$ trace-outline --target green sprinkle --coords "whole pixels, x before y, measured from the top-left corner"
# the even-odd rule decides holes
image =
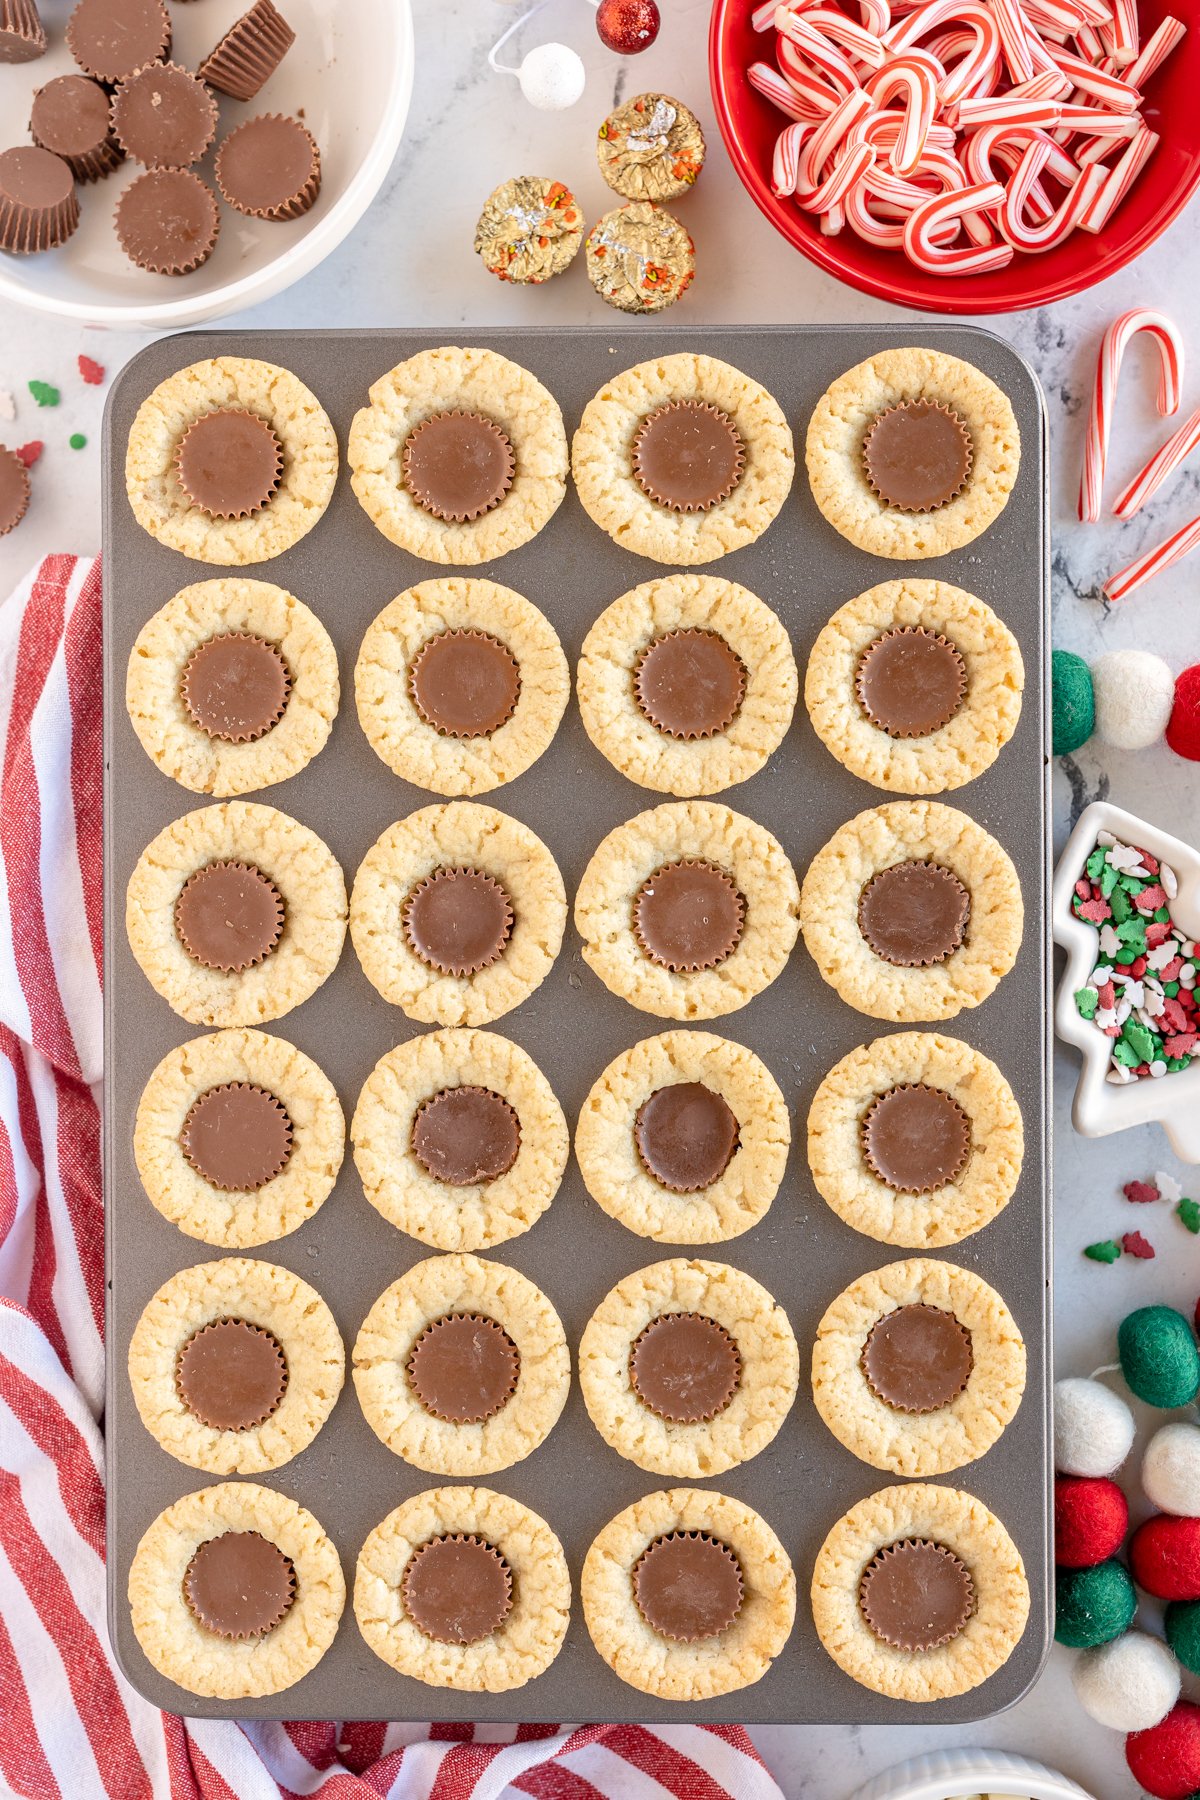
[[[1164,906],[1157,909],[1152,916],[1155,922],[1166,923],[1170,921],[1171,915],[1169,907]]]
[[[1088,877],[1094,881],[1100,878],[1106,866],[1104,848],[1097,845],[1087,860],[1085,866]]]
[[[1171,981],[1162,983],[1162,987],[1164,995],[1171,998],[1177,997],[1179,991],[1180,985],[1178,981]]]
[[[85,435],[79,432],[74,432],[69,439],[69,444],[72,449],[76,450],[80,450],[86,447],[88,441]]]
[[[1126,1023],[1123,1029],[1122,1038],[1136,1054],[1136,1062],[1148,1062],[1152,1059],[1159,1041],[1144,1024],[1131,1018]]]
[[[1114,1061],[1126,1067],[1133,1068],[1137,1066],[1141,1059],[1123,1038],[1117,1040],[1113,1045],[1112,1056]]]
[[[1181,1057],[1167,1058],[1167,1068],[1169,1072],[1178,1072],[1188,1067],[1193,1058],[1189,1054]]]
[[[1124,967],[1129,965],[1135,960],[1137,952],[1126,944],[1118,950],[1113,959],[1116,965]]]
[[[1178,1203],[1175,1210],[1182,1223],[1191,1234],[1200,1234],[1200,1204],[1189,1198],[1182,1198]]]
[[[1119,881],[1119,874],[1110,864],[1106,864],[1100,878],[1101,891],[1105,898],[1110,898]]]
[[[53,407],[58,405],[60,400],[59,390],[50,383],[35,379],[28,382],[29,391],[39,407]]]
[[[1134,911],[1133,904],[1124,886],[1119,884],[1111,893],[1110,902],[1114,921],[1119,924],[1129,920]]]
[[[1098,1005],[1099,997],[1096,989],[1089,987],[1085,987],[1076,991],[1074,998],[1077,1010],[1082,1018],[1090,1022],[1095,1016]]]
[[[1094,1243],[1085,1247],[1083,1252],[1086,1257],[1094,1261],[1105,1264],[1111,1264],[1120,1258],[1122,1251],[1120,1243],[1114,1240],[1106,1240]]]

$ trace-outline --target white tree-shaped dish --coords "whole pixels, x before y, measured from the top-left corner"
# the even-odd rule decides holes
[[[1071,1111],[1075,1127],[1083,1136],[1096,1137],[1155,1121],[1164,1128],[1175,1154],[1185,1162],[1200,1163],[1200,1056],[1185,1070],[1121,1084],[1109,1082],[1111,1040],[1078,1014],[1074,996],[1086,983],[1099,957],[1096,927],[1075,917],[1071,905],[1074,887],[1101,832],[1107,832],[1123,843],[1143,848],[1171,867],[1178,880],[1178,892],[1170,904],[1172,917],[1192,939],[1200,938],[1200,851],[1108,801],[1097,801],[1085,808],[1057,864],[1052,893],[1053,936],[1067,954],[1067,967],[1056,994],[1055,1027],[1060,1038],[1081,1050],[1083,1063]]]

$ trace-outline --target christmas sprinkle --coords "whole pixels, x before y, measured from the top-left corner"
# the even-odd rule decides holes
[[[1200,1204],[1193,1200],[1185,1197],[1180,1199],[1175,1208],[1176,1214],[1189,1232],[1193,1234],[1200,1234]]]
[[[1141,1260],[1151,1260],[1156,1256],[1153,1248],[1140,1232],[1135,1231],[1124,1234],[1121,1239],[1121,1247],[1125,1254]]]
[[[1083,1254],[1091,1260],[1105,1264],[1111,1264],[1120,1258],[1122,1251],[1121,1244],[1114,1240],[1105,1240],[1085,1246]]]
[[[1098,937],[1097,959],[1087,983],[1074,995],[1077,1012],[1111,1040],[1109,1083],[1122,1084],[1146,1077],[1156,1078],[1188,1067],[1198,1052],[1200,1026],[1195,989],[1197,977],[1196,945],[1173,919],[1169,907],[1178,890],[1174,871],[1145,850],[1119,842],[1109,833],[1101,832],[1074,890],[1071,906],[1076,917],[1094,926]],[[1140,1199],[1160,1198],[1161,1190],[1149,1183],[1131,1183],[1124,1191],[1133,1200],[1130,1188],[1145,1189]]]
[[[56,407],[60,401],[60,393],[58,389],[48,382],[34,379],[28,382],[29,391],[36,403],[40,407]]]
[[[39,440],[33,440],[15,449],[15,454],[27,469],[32,468],[40,458],[44,449],[44,443]]]
[[[103,383],[106,371],[102,365],[90,357],[81,353],[78,358],[78,367],[81,378],[87,385],[99,385]]]
[[[1160,1188],[1152,1183],[1134,1180],[1126,1184],[1122,1190],[1126,1199],[1132,1203],[1139,1204],[1149,1203],[1157,1201],[1162,1197]]]
[[[74,432],[70,437],[68,441],[71,448],[75,450],[80,450],[86,447],[88,441],[85,435],[79,432]]]

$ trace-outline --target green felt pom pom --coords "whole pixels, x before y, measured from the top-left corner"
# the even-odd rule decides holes
[[[1136,1613],[1137,1600],[1133,1583],[1124,1566],[1113,1557],[1094,1566],[1077,1570],[1055,1569],[1056,1607],[1055,1636],[1058,1642],[1073,1648],[1088,1648],[1111,1641],[1128,1629]]]
[[[1179,1662],[1192,1673],[1200,1673],[1200,1601],[1181,1601],[1168,1604],[1164,1613],[1164,1628],[1168,1644]]]
[[[1088,741],[1095,729],[1095,709],[1092,676],[1087,663],[1077,654],[1056,649],[1052,653],[1052,752],[1057,756],[1073,753]]]
[[[1162,1305],[1140,1308],[1123,1319],[1118,1331],[1118,1353],[1124,1378],[1135,1395],[1151,1406],[1168,1409],[1189,1405],[1200,1389],[1200,1355],[1188,1320],[1176,1310]]]

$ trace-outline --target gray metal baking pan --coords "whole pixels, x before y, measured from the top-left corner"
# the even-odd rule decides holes
[[[123,921],[125,883],[145,843],[171,819],[202,803],[159,773],[138,745],[122,704],[128,651],[143,622],[183,584],[217,573],[157,544],[136,525],[124,496],[123,453],[135,409],[158,382],[194,360],[224,352],[281,361],[312,387],[330,414],[341,445],[372,380],[402,359],[460,334],[402,331],[189,334],[157,342],[132,360],[112,388],[105,433],[106,1005],[105,1171],[108,1243],[108,1528],[111,1631],[130,1682],[165,1710],[207,1716],[560,1721],[566,1719],[953,1724],[988,1716],[1012,1703],[1034,1680],[1050,1641],[1048,1492],[1049,1228],[1047,1187],[1046,640],[1046,420],[1036,377],[1005,343],[978,329],[917,323],[896,328],[646,328],[635,333],[471,331],[464,341],[489,345],[532,369],[558,398],[571,431],[588,399],[617,368],[670,351],[707,351],[748,371],[781,401],[802,449],[807,418],[828,382],[874,350],[918,342],[968,358],[1011,395],[1024,443],[1019,480],[1005,513],[980,540],[933,563],[883,563],[843,541],[815,511],[800,459],[794,489],[781,515],[760,541],[709,566],[763,596],[786,622],[800,667],[828,615],[853,594],[907,570],[949,579],[983,596],[1018,634],[1029,679],[1019,730],[989,772],[949,797],[1001,840],[1021,872],[1028,921],[1020,961],[991,999],[949,1026],[996,1060],[1014,1085],[1025,1117],[1027,1156],[1015,1199],[993,1224],[947,1254],[991,1281],[1008,1300],[1030,1348],[1027,1395],[1014,1423],[984,1459],[947,1479],[975,1493],[1003,1519],[1022,1551],[1034,1596],[1028,1631],[1007,1665],[974,1693],[917,1709],[876,1696],[845,1677],[819,1646],[806,1600],[813,1559],[827,1530],[848,1506],[888,1481],[833,1440],[814,1411],[805,1377],[789,1420],[766,1452],[712,1484],[756,1506],[780,1535],[796,1565],[799,1609],[789,1644],[761,1683],[718,1700],[671,1706],[626,1687],[592,1649],[578,1602],[578,1574],[592,1536],[619,1509],[665,1482],[626,1462],[593,1431],[576,1387],[552,1436],[525,1462],[486,1480],[542,1513],[563,1540],[577,1594],[569,1635],[554,1665],[523,1690],[492,1696],[446,1691],[400,1677],[367,1650],[348,1606],[335,1644],[312,1673],[281,1695],[238,1704],[196,1698],[156,1674],[134,1639],[125,1596],[129,1564],[141,1534],[164,1505],[211,1479],[172,1460],[140,1424],[126,1375],[127,1340],[146,1301],[175,1270],[221,1254],[181,1235],[144,1198],[131,1155],[132,1119],[145,1081],[165,1051],[196,1033],[150,989],[128,950]],[[786,971],[769,990],[714,1027],[763,1055],[793,1106],[794,1143],[786,1179],[766,1219],[751,1233],[705,1253],[747,1269],[786,1305],[804,1364],[821,1312],[848,1281],[898,1254],[850,1231],[820,1202],[807,1173],[803,1126],[814,1087],[837,1058],[885,1028],[842,1005],[798,947]],[[326,838],[349,878],[382,828],[432,797],[396,779],[370,749],[357,723],[350,677],[367,623],[397,592],[437,571],[390,546],[357,505],[344,467],[325,519],[292,551],[245,572],[287,586],[316,609],[338,646],[344,696],[329,744],[305,772],[254,797],[296,815]],[[597,1073],[619,1050],[666,1025],[609,994],[583,963],[572,929],[544,987],[495,1027],[520,1042],[549,1074],[571,1122]],[[398,1461],[365,1426],[349,1381],[325,1429],[293,1463],[262,1478],[310,1507],[339,1546],[349,1583],[364,1536],[394,1505],[438,1480]],[[572,893],[595,844],[616,824],[661,798],[626,781],[592,747],[572,706],[551,749],[529,772],[486,798],[530,824],[551,847]],[[430,1252],[391,1227],[365,1202],[349,1154],[335,1192],[311,1222],[253,1253],[296,1269],[326,1296],[349,1347],[382,1287]],[[541,1285],[559,1309],[573,1349],[593,1308],[616,1279],[672,1251],[626,1232],[591,1202],[573,1165],[552,1208],[532,1230],[497,1253]],[[573,666],[589,624],[614,597],[660,570],[610,543],[569,492],[559,514],[533,542],[483,570],[528,595],[554,622]],[[721,797],[776,833],[800,870],[839,824],[886,797],[841,768],[816,739],[802,704],[786,743],[757,777]],[[370,987],[348,942],[337,973],[306,1004],[271,1027],[314,1057],[335,1082],[348,1115],[375,1059],[418,1029]]]

